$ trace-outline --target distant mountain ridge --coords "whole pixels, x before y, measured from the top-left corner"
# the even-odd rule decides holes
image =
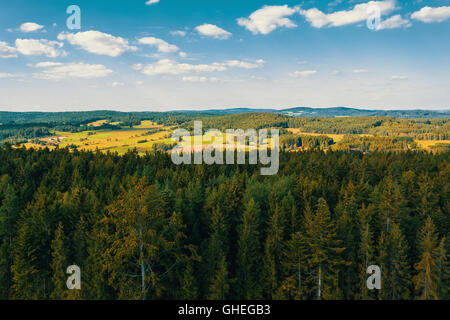
[[[134,116],[140,118],[151,117],[155,117],[159,118],[165,114],[174,115],[184,115],[190,118],[205,116],[214,116],[251,113],[274,113],[296,117],[389,117],[405,119],[420,118],[450,118],[450,110],[368,110],[344,107],[319,108],[305,107],[292,107],[294,108],[282,109],[242,108],[218,109],[194,110],[170,110],[162,112],[158,111],[123,112],[108,110],[79,111],[55,112],[18,112],[0,111],[0,124],[15,122],[16,123],[39,122],[66,121],[72,121],[74,118],[80,121],[87,120],[119,117],[122,121],[123,116]]]
[[[206,110],[200,112],[228,114],[246,113],[255,112],[265,112],[276,113],[298,117],[359,117],[376,116],[402,118],[445,118],[450,117],[450,110],[441,110],[437,111],[431,110],[370,110],[342,107],[321,108],[303,107],[293,107],[295,108],[281,109],[280,110],[274,109],[263,109],[239,108],[216,110]]]

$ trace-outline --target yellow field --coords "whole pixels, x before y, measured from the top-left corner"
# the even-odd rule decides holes
[[[434,146],[438,144],[446,145],[450,145],[450,140],[415,140],[419,147],[425,149],[429,149]]]
[[[95,122],[93,122],[88,124],[89,127],[99,127],[104,124],[108,122],[107,120],[99,120]]]
[[[343,134],[322,134],[314,133],[302,132],[300,129],[296,128],[288,128],[287,130],[292,133],[295,134],[300,135],[319,136],[326,136],[333,139],[336,143],[342,141],[345,135]],[[365,135],[360,135],[363,136]]]

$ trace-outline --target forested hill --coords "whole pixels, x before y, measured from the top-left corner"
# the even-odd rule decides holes
[[[124,112],[104,110],[72,112],[12,112],[0,111],[0,124],[5,124],[13,122],[19,124],[34,122],[73,122],[75,119],[81,123],[103,119],[107,119],[111,121],[123,121],[131,118],[134,119],[158,121],[158,120],[170,118],[175,121],[180,120],[193,119],[208,116],[218,116],[232,114],[259,113],[273,113],[296,117],[389,117],[405,119],[422,118],[450,118],[450,110],[435,111],[427,110],[366,110],[342,107],[328,108],[319,108],[297,107],[288,109],[254,109],[250,108],[218,109],[157,112],[150,111],[146,112]]]
[[[262,109],[240,108],[217,110],[208,110],[204,112],[219,114],[236,114],[243,113],[262,112],[277,113],[297,117],[389,117],[405,119],[422,118],[446,118],[450,117],[450,111],[448,110],[435,111],[427,110],[372,110],[343,107],[322,108],[300,107],[294,107],[296,108],[282,109]]]
[[[284,114],[303,117],[369,117],[367,116],[376,117],[389,117],[409,119],[416,118],[445,118],[450,117],[450,112],[445,110],[441,111],[419,110],[366,110],[342,107],[328,108],[313,108],[300,107],[283,110],[280,112]]]

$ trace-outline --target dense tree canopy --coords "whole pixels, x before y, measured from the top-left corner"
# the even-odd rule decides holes
[[[5,146],[0,149],[0,299],[7,299],[332,299],[449,299],[449,278],[448,253],[450,249],[449,234],[450,174],[449,153],[405,152],[379,152],[313,151],[280,153],[280,172],[273,176],[260,176],[258,165],[174,165],[166,153],[154,153],[141,156],[131,151],[123,155],[73,151],[67,149],[33,150]],[[65,290],[66,266],[76,264],[81,268],[82,288],[79,292]],[[367,265],[380,265],[382,272],[382,289],[371,291],[365,287]]]

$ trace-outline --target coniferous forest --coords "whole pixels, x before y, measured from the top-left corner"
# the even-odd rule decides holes
[[[63,149],[35,150],[4,145],[0,150],[0,299],[352,299],[387,300],[410,299],[449,299],[450,206],[450,174],[449,153],[406,152],[310,151],[280,153],[280,172],[273,176],[261,176],[257,165],[173,165],[169,154],[156,152],[142,156],[132,150],[124,155]],[[81,270],[81,290],[66,290],[66,267],[77,264]],[[368,290],[366,268],[371,265],[381,266],[381,290]]]

